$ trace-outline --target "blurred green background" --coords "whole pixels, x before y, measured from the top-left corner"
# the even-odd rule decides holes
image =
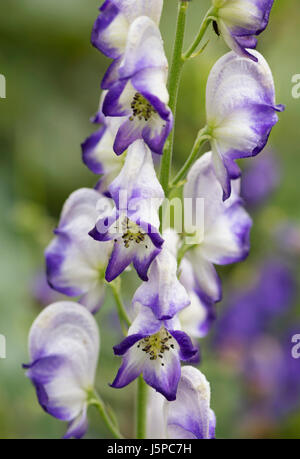
[[[1,217],[0,240],[0,283],[1,299],[0,332],[7,337],[7,358],[0,361],[0,438],[55,438],[63,436],[65,425],[41,411],[32,387],[20,365],[28,361],[27,348],[27,335],[31,324],[41,307],[33,297],[32,286],[36,274],[43,269],[43,250],[51,238],[51,232],[56,223],[63,203],[70,193],[77,188],[94,185],[97,179],[81,162],[80,143],[94,130],[88,120],[97,109],[100,94],[99,85],[108,62],[90,43],[90,33],[101,0],[10,0],[9,5],[0,18],[0,74],[5,75],[7,84],[7,99],[0,99],[0,209]],[[286,112],[280,116],[280,121],[272,133],[270,143],[278,156],[282,178],[281,185],[265,208],[253,216],[252,251],[248,260],[232,269],[224,269],[220,272],[225,283],[236,286],[245,284],[249,272],[255,271],[256,261],[267,257],[274,248],[270,241],[270,232],[277,223],[291,219],[298,224],[300,218],[299,153],[300,101],[292,98],[292,76],[300,72],[300,42],[298,37],[300,20],[299,0],[275,0],[269,26],[259,40],[259,49],[267,59],[273,71],[277,90],[277,102],[286,104]],[[213,62],[227,50],[222,41],[210,30],[210,41],[203,55],[186,65],[180,90],[176,139],[176,163],[181,164],[191,148],[196,131],[204,124],[204,105],[205,83]],[[204,339],[202,368],[212,385],[212,405],[217,415],[217,437],[230,438],[264,436],[247,428],[241,429],[238,413],[245,396],[239,378],[231,368],[216,358]],[[97,316],[102,334],[102,345],[97,383],[99,391],[117,411],[125,435],[132,436],[133,391],[134,384],[120,392],[109,387],[120,361],[112,355],[112,347],[121,337],[113,319],[111,301],[109,297],[102,311]],[[166,0],[161,27],[168,57],[170,57],[177,9],[175,0]],[[279,422],[269,436],[296,438],[300,436],[300,414],[296,410]],[[192,0],[188,16],[187,42],[191,40],[210,2],[202,0]],[[92,408],[88,438],[107,438],[108,434]],[[293,307],[293,317],[300,316],[299,302]]]

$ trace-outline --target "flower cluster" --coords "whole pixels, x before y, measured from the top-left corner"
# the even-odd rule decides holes
[[[185,228],[186,233],[202,234],[202,239],[195,244],[186,245],[184,233],[177,235],[173,227],[163,229],[160,209],[172,186],[164,188],[158,178],[155,165],[163,154],[166,159],[166,141],[173,126],[173,118],[167,85],[168,77],[175,80],[176,64],[170,76],[159,25],[164,0],[105,0],[92,31],[92,44],[112,61],[101,83],[102,91],[99,109],[92,121],[99,127],[82,145],[82,159],[86,166],[100,178],[95,189],[82,188],[72,193],[64,205],[55,237],[46,250],[47,277],[50,286],[58,292],[77,299],[79,303],[63,302],[48,306],[33,324],[29,339],[31,363],[27,367],[42,407],[54,417],[71,422],[67,436],[80,436],[86,431],[86,413],[88,404],[94,403],[94,378],[99,346],[98,332],[93,315],[101,307],[107,288],[111,287],[117,299],[121,323],[130,326],[122,342],[114,346],[114,354],[122,357],[122,363],[111,387],[120,389],[139,377],[151,387],[147,411],[156,413],[165,424],[148,425],[148,436],[154,436],[153,428],[159,429],[164,438],[213,438],[216,420],[210,405],[210,387],[206,379],[198,369],[181,364],[199,362],[199,339],[207,334],[216,317],[215,305],[222,297],[221,284],[215,266],[231,264],[245,259],[249,251],[249,235],[252,223],[240,196],[240,171],[234,160],[257,155],[263,148],[283,106],[276,105],[273,78],[267,62],[257,51],[247,51],[257,43],[254,37],[266,27],[273,1],[249,0],[214,0],[207,23],[212,20],[215,29],[233,50],[217,61],[208,77],[206,97],[207,126],[202,130],[212,149],[198,159],[194,153],[182,191],[182,202],[188,202],[192,221],[199,199],[203,201],[204,211],[200,227]],[[126,311],[120,297],[120,275],[132,264],[141,282],[132,299],[130,310]],[[189,3],[179,1],[179,15],[184,15]],[[178,54],[178,42],[175,47],[174,60]]]

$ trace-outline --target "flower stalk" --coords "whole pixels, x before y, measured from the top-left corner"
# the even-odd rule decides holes
[[[200,148],[206,141],[210,139],[210,134],[209,136],[207,126],[199,131],[190,154],[186,161],[180,170],[175,177],[171,184],[171,188],[175,187],[184,179],[190,168],[198,157]]]
[[[186,22],[186,15],[189,2],[187,1],[179,1],[175,41],[169,79],[169,96],[170,94],[169,106],[173,113],[174,121],[175,125],[177,99],[181,74],[184,63],[182,56],[184,38]],[[169,182],[172,160],[174,140],[174,126],[166,145],[162,159],[160,175],[160,181],[166,196],[168,196],[169,190]]]
[[[120,439],[124,438],[120,432],[116,424],[112,420],[110,416],[108,414],[104,404],[100,397],[96,392],[97,391],[93,391],[88,399],[88,404],[96,407],[104,423],[109,431],[110,431],[114,438],[119,439]]]
[[[213,8],[210,8],[205,16],[201,25],[199,31],[190,47],[188,49],[183,55],[183,61],[185,61],[191,58],[196,57],[197,53],[194,53],[201,42],[210,24],[214,19],[215,21],[215,16],[216,8],[212,7]]]
[[[137,386],[136,409],[136,439],[146,439],[146,420],[147,398],[147,385],[144,380],[142,375],[140,375],[137,381]]]
[[[120,290],[121,290],[121,285],[120,278],[117,278],[116,280],[108,284],[110,285],[117,308],[117,310],[121,326],[123,331],[125,332],[123,325],[125,323],[128,327],[131,325],[131,321],[126,311],[122,298]]]

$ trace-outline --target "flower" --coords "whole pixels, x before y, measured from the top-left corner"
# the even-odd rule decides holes
[[[273,79],[271,71],[263,56],[256,51],[252,51],[259,61],[257,63],[230,52],[217,61],[209,76],[206,91],[206,103],[207,123],[211,139],[211,144],[215,172],[222,186],[224,194],[223,199],[228,199],[231,192],[230,180],[240,176],[240,171],[234,160],[247,157],[255,156],[265,147],[272,128],[278,121],[278,117],[276,113],[284,110],[283,105],[275,105],[275,92]]]
[[[178,319],[174,318],[168,321],[160,321],[155,317],[150,308],[137,304],[134,305],[138,310],[137,316],[129,329],[127,337],[118,345],[114,347],[115,354],[123,357],[122,364],[112,385],[115,388],[121,388],[129,384],[141,374],[143,375],[145,382],[166,397],[167,400],[175,400],[176,396],[177,388],[180,379],[181,371],[180,360],[187,361],[197,354],[198,350],[194,348],[190,339],[184,332],[180,331],[180,327]]]
[[[167,401],[158,393],[150,390],[147,412],[147,437],[152,439],[156,438],[179,439],[211,439],[215,437],[215,432],[216,420],[214,412],[210,409],[210,386],[204,375],[198,370],[191,366],[186,366],[182,368],[180,381],[178,387],[176,401]]]
[[[27,375],[35,386],[39,403],[46,412],[63,421],[68,421],[69,425],[65,438],[74,437],[79,438],[83,436],[87,429],[87,402],[88,394],[93,388],[99,350],[99,334],[97,325],[93,317],[87,309],[80,305],[72,302],[56,302],[44,309],[36,319],[31,328],[29,336],[29,351],[31,363],[23,367],[27,369]]]
[[[124,52],[127,40],[128,33],[130,26],[135,19],[141,16],[147,16],[153,20],[158,25],[160,20],[163,4],[163,0],[138,0],[106,0],[100,8],[100,14],[95,23],[93,28],[91,41],[94,46],[107,56],[113,59],[120,57]]]
[[[114,201],[116,206],[111,213],[108,212],[105,216],[101,215],[93,229],[89,233],[95,240],[103,242],[114,241],[114,247],[105,274],[106,281],[110,282],[122,273],[132,262],[139,276],[144,281],[148,280],[147,272],[152,262],[161,250],[163,240],[158,231],[159,223],[158,210],[164,198],[164,193],[155,173],[151,152],[142,140],[133,143],[128,150],[124,166],[118,176],[109,187],[109,191]]]
[[[173,124],[172,113],[168,106],[169,96],[166,86],[168,71],[168,63],[164,52],[162,39],[157,25],[148,17],[140,17],[134,21],[129,30],[126,48],[123,56],[114,72],[115,76],[106,77],[114,80],[108,85],[109,89],[104,101],[103,110],[104,116],[121,117],[125,118],[118,131],[114,144],[114,150],[117,155],[122,154],[136,139],[143,139],[153,152],[162,154],[164,145]]]
[[[64,204],[58,227],[54,232],[56,236],[45,251],[48,282],[52,288],[66,295],[73,297],[81,296],[80,301],[92,312],[96,312],[103,302],[105,290],[104,273],[112,248],[112,243],[98,243],[91,238],[88,233],[90,229],[96,222],[100,209],[104,212],[111,208],[110,200],[95,190],[84,188],[73,192]]]
[[[118,175],[124,163],[124,156],[118,157],[113,150],[114,139],[122,121],[122,118],[112,117],[105,117],[102,110],[103,101],[107,92],[105,90],[101,97],[99,110],[93,120],[93,122],[101,125],[99,129],[87,138],[82,144],[82,159],[85,165],[93,172],[102,176],[99,184],[100,186],[99,191],[106,191],[109,183]]]
[[[175,255],[172,251],[170,245],[170,240],[174,235],[166,232],[163,236],[165,242],[162,250],[152,263],[149,273],[149,278],[148,282],[144,282],[137,290],[133,298],[133,303],[138,302],[144,306],[150,307],[157,319],[162,320],[171,319],[175,314],[188,306],[191,302],[188,294],[184,287],[177,278],[177,260]]]
[[[180,265],[180,272],[179,279],[181,283],[185,288],[188,293],[190,300],[190,305],[180,311],[179,318],[182,329],[192,338],[197,339],[206,336],[216,318],[216,314],[213,301],[205,295],[204,295],[198,285],[197,277],[195,274],[191,263],[188,259],[184,258]]]
[[[198,288],[207,299],[215,302],[221,300],[221,284],[213,264],[225,265],[240,261],[247,257],[249,250],[249,234],[252,223],[251,219],[243,207],[239,194],[239,181],[235,181],[231,197],[226,201],[222,201],[222,188],[215,175],[212,162],[213,153],[209,152],[196,161],[188,174],[187,181],[184,187],[184,198],[195,200],[202,198],[204,207],[203,234],[203,240],[198,246],[187,254],[194,267],[194,272],[197,277]]]
[[[239,55],[244,56],[251,59],[257,63],[257,57],[249,52],[248,48],[254,49],[258,43],[255,37],[264,31],[268,24],[270,13],[275,0],[213,0],[213,5],[215,9],[214,15],[216,18],[214,25],[218,34],[220,33],[228,46]]]

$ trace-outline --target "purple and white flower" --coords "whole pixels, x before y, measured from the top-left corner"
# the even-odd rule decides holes
[[[214,412],[210,409],[210,387],[209,383],[203,374],[195,368],[190,366],[186,366],[182,368],[180,381],[178,387],[176,401],[168,401],[159,394],[153,390],[149,391],[149,396],[147,412],[147,438],[154,439],[211,439],[215,438],[215,434],[216,420]]]
[[[156,176],[151,153],[144,141],[139,140],[133,143],[128,150],[124,166],[117,178],[109,185],[109,191],[115,203],[115,207],[112,212],[100,216],[93,230],[89,233],[95,240],[108,243],[114,241],[114,247],[106,271],[105,277],[108,283],[121,274],[132,262],[139,276],[144,281],[148,280],[147,272],[152,262],[161,250],[163,240],[158,231],[159,225],[158,210],[164,198],[164,192]]]
[[[166,85],[168,73],[168,63],[164,52],[163,43],[160,32],[157,26],[150,18],[144,16],[137,18],[131,26],[128,34],[126,48],[121,60],[114,64],[113,70],[105,78],[106,82],[102,86],[109,89],[103,104],[103,112],[106,116],[123,117],[124,121],[118,130],[114,144],[114,150],[117,155],[122,154],[136,139],[143,139],[153,152],[162,154],[164,145],[173,124],[172,113],[168,106],[169,96]]]
[[[198,282],[191,263],[187,258],[184,258],[180,265],[179,279],[181,283],[185,288],[188,293],[190,300],[190,305],[180,311],[179,318],[182,328],[191,338],[196,339],[202,338],[206,336],[216,318],[216,314],[214,304],[214,302],[204,294],[198,286]]]
[[[45,411],[58,419],[70,423],[65,438],[75,437],[79,438],[83,436],[87,429],[87,418],[88,394],[93,390],[95,374],[99,351],[99,331],[95,320],[88,310],[78,304],[71,302],[57,302],[44,309],[36,319],[31,328],[29,336],[29,346],[30,364],[24,366],[27,370],[27,375],[35,386],[39,403]]]
[[[115,354],[123,357],[122,364],[112,385],[115,388],[122,388],[130,383],[142,374],[146,383],[162,394],[168,400],[175,400],[181,373],[181,369],[180,360],[187,361],[194,357],[198,351],[194,348],[188,335],[180,330],[180,325],[177,317],[167,321],[160,321],[155,317],[150,308],[136,304],[135,307],[139,309],[136,317],[128,331],[128,336],[118,345],[114,347]]]
[[[230,199],[223,201],[222,196],[222,188],[215,175],[212,161],[213,153],[205,154],[194,164],[189,173],[184,189],[184,197],[195,201],[202,197],[204,207],[203,240],[196,248],[190,251],[187,255],[192,262],[197,280],[199,290],[209,299],[215,302],[221,300],[221,283],[213,264],[225,265],[240,261],[247,257],[249,250],[249,235],[252,223],[251,219],[243,207],[239,194],[239,181],[233,181],[233,190]],[[191,205],[192,212],[195,205]]]
[[[158,25],[160,20],[163,4],[163,0],[106,0],[100,8],[100,13],[94,25],[91,39],[94,46],[107,56],[113,59],[120,57],[124,53],[130,26],[139,16],[148,16]]]
[[[153,262],[149,271],[149,278],[148,282],[144,282],[137,290],[133,298],[133,303],[138,302],[144,306],[151,308],[153,313],[158,320],[166,320],[170,319],[177,313],[188,306],[191,302],[188,294],[184,287],[177,277],[177,264],[176,253],[174,253],[172,245],[174,237],[173,231],[169,231],[162,234],[165,242],[162,250]]]
[[[275,104],[275,91],[273,77],[270,69],[263,56],[256,51],[252,51],[257,59],[257,63],[231,52],[219,59],[211,71],[207,83],[206,100],[207,125],[211,139],[211,144],[215,172],[222,186],[224,194],[224,200],[230,196],[231,188],[230,181],[240,176],[240,171],[234,160],[247,157],[256,156],[265,146],[272,129],[278,120],[277,112],[284,111],[284,106]]]
[[[258,58],[247,50],[256,48],[257,44],[256,36],[263,32],[268,25],[270,13],[275,0],[213,0],[214,11],[216,32],[221,35],[228,46],[239,55],[249,58],[256,62]]]
[[[88,233],[97,220],[100,211],[108,213],[112,207],[111,201],[95,190],[83,188],[72,193],[65,203],[61,215],[59,224],[55,232],[55,237],[45,251],[48,282],[52,288],[68,296],[75,297],[80,296],[80,302],[86,306],[91,312],[96,312],[104,301],[105,287],[104,274],[112,248],[113,243],[98,243],[91,238]]]
[[[119,173],[124,163],[124,156],[118,156],[114,153],[113,146],[115,137],[122,122],[122,118],[112,117],[105,117],[102,110],[103,101],[107,92],[103,92],[100,102],[100,107],[98,112],[94,118],[93,122],[101,125],[98,130],[89,136],[82,144],[82,159],[85,165],[94,173],[102,176],[97,190],[106,191],[109,184]]]

